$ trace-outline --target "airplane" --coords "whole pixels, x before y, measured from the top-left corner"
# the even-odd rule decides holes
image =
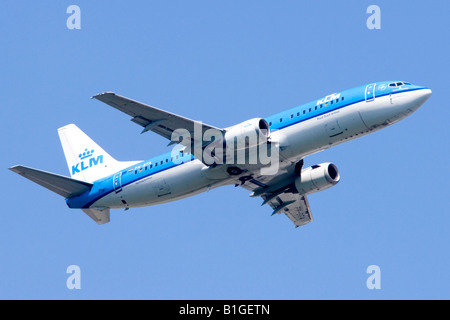
[[[143,127],[142,134],[150,130],[169,140],[169,146],[174,146],[170,152],[142,161],[117,161],[75,125],[71,124],[58,129],[59,135],[71,177],[51,173],[20,165],[12,166],[10,170],[64,197],[69,208],[80,209],[100,225],[110,222],[110,209],[126,209],[161,204],[195,195],[224,185],[233,185],[247,189],[252,197],[261,197],[264,205],[268,204],[273,210],[271,215],[284,214],[298,227],[313,221],[307,195],[327,189],[339,183],[340,174],[336,165],[326,162],[303,169],[304,158],[310,155],[379,130],[400,121],[414,112],[428,100],[432,92],[429,88],[402,81],[381,81],[338,92],[265,118],[255,118],[227,128],[219,128],[147,105],[110,92],[102,93],[91,97],[129,115],[133,122]]]

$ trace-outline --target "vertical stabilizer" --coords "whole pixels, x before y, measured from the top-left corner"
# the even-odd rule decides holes
[[[125,168],[133,165],[139,161],[125,162],[117,161],[104,150],[74,124],[70,124],[58,129],[58,133],[61,141],[69,170],[72,178],[88,182],[93,182],[104,177],[111,175]]]

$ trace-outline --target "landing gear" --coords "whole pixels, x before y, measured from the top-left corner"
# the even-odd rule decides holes
[[[253,178],[253,176],[249,175],[251,176],[244,176],[239,178],[239,180],[241,183],[241,185],[243,185],[248,181],[252,180]]]
[[[243,170],[237,167],[228,167],[227,169],[227,173],[232,176],[234,176],[242,174]]]

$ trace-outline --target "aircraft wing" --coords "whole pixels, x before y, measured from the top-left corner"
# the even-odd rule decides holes
[[[297,227],[305,225],[313,220],[308,200],[306,195],[299,194],[296,190],[294,183],[295,173],[294,168],[292,167],[280,171],[278,175],[272,176],[253,176],[249,179],[241,180],[235,185],[239,185],[244,188],[253,192],[250,196],[255,197],[260,196],[263,200],[262,206],[268,204],[273,210],[272,215],[281,214],[285,214],[294,224]],[[292,184],[288,182],[292,180]]]
[[[186,129],[194,139],[194,129],[198,126],[202,128],[202,138],[204,132],[209,129],[214,129],[222,132],[224,130],[208,125],[204,124],[198,121],[192,120],[173,113],[168,112],[121,96],[110,92],[95,95],[93,98],[103,102],[127,114],[133,118],[131,120],[144,128],[142,132],[152,131],[170,140],[171,140],[173,132],[177,129]],[[178,143],[178,141],[172,142],[170,144]],[[182,145],[186,145],[186,143],[181,143]]]

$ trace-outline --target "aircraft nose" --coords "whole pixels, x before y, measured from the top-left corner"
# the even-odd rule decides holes
[[[431,95],[432,94],[432,90],[427,88],[425,89],[423,89],[422,92],[423,97],[427,100]]]
[[[431,89],[425,88],[421,90],[420,89],[420,94],[417,99],[419,104],[421,105],[427,101],[430,97],[432,93]]]
[[[410,103],[408,107],[411,111],[414,111],[421,107],[430,97],[432,93],[432,92],[429,88],[423,87],[418,90],[412,92],[413,96],[413,98]]]

